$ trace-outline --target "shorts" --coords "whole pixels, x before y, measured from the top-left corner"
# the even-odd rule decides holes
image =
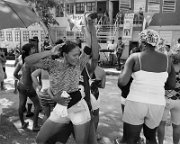
[[[24,95],[29,97],[33,97],[37,96],[36,92],[33,88],[29,88],[31,89],[25,87],[22,83],[19,82],[17,86],[17,88],[19,92],[20,93]]]
[[[161,122],[165,106],[161,105],[148,104],[144,103],[135,102],[127,100],[126,99],[125,105],[123,117],[123,121],[130,124],[134,125],[138,125],[147,124],[145,125],[151,129],[153,129],[158,126],[159,126],[160,122]]]
[[[91,94],[90,96],[92,108],[93,111],[99,109],[100,107],[100,98],[96,99],[94,95]]]
[[[74,124],[72,125],[79,125],[84,124],[91,120],[91,118],[88,106],[84,99],[80,100],[79,102],[72,106],[67,110],[68,114],[66,117],[62,117],[60,113],[59,114],[59,110],[56,108],[57,104],[51,113],[49,118],[48,119],[54,122],[59,123],[69,123],[70,121]]]
[[[169,116],[169,112],[171,116],[171,119],[172,123],[176,125],[180,125],[180,100],[178,99],[179,100],[166,99],[166,105],[163,116],[162,121],[167,121],[167,120]]]
[[[48,93],[44,93],[38,92],[36,91],[37,94],[40,101],[41,106],[44,107],[49,107],[53,109],[54,108],[56,103],[51,99],[50,98],[49,94]]]
[[[44,108],[50,108],[51,112],[52,111],[56,104],[55,102],[51,100],[45,99],[40,98],[39,101],[40,99],[40,103],[43,109]]]

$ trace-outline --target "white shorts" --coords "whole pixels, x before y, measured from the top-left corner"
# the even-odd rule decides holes
[[[57,123],[69,123],[70,121],[75,125],[80,125],[86,123],[91,120],[91,118],[88,106],[84,99],[83,99],[76,104],[71,107],[67,110],[68,115],[66,117],[62,117],[60,113],[58,112],[61,111],[57,109],[55,105],[55,107],[51,113],[49,119],[50,120]]]
[[[163,116],[162,121],[167,121],[167,120],[169,116],[169,112],[171,116],[171,119],[172,123],[176,125],[180,125],[180,100],[178,99],[179,100],[166,99],[166,105]]]
[[[96,99],[92,94],[90,95],[92,108],[93,111],[99,109],[100,107],[100,98]]]
[[[145,124],[150,128],[153,129],[158,126],[159,126],[160,122],[161,122],[165,106],[160,105],[156,105],[143,103],[135,102],[127,100],[126,99],[125,105],[123,117],[123,121],[130,124],[134,125],[138,125]]]

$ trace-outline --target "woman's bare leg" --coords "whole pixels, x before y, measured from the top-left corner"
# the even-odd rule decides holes
[[[78,125],[73,125],[74,129],[75,137],[77,144],[88,144],[88,140],[90,128],[90,121],[84,124]]]
[[[47,119],[41,128],[37,136],[36,140],[37,144],[46,144],[46,141],[51,137],[57,133],[60,129],[64,127],[64,123],[56,123],[48,119]]]

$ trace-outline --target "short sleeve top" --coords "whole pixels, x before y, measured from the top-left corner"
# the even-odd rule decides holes
[[[64,60],[59,61],[51,59],[52,58],[45,58],[39,61],[43,66],[42,68],[47,70],[49,73],[50,87],[53,94],[56,94],[63,91],[72,92],[76,91],[80,88],[78,88],[80,76],[82,71],[86,64],[89,60],[89,57],[84,52],[80,57],[76,65],[71,65],[64,62]]]

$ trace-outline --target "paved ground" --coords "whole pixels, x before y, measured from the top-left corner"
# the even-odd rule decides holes
[[[0,106],[3,107],[3,115],[2,120],[0,124],[0,144],[35,144],[34,140],[36,135],[37,134],[31,131],[32,127],[32,119],[25,119],[30,122],[29,130],[25,131],[21,129],[17,112],[18,102],[18,95],[13,94],[13,79],[12,74],[15,68],[7,66],[7,70],[8,78],[9,79],[5,80],[6,86],[8,90],[4,92],[0,92]],[[121,116],[120,95],[120,91],[117,87],[117,77],[119,73],[120,72],[114,69],[105,69],[106,72],[112,72],[115,74],[112,76],[107,76],[106,88],[102,90],[100,90],[101,106],[100,111],[100,120],[98,130],[103,139],[102,140],[103,144],[113,144],[113,142],[114,138],[122,136],[122,125]],[[170,126],[166,127],[166,140],[165,144],[172,144],[172,136],[171,138],[172,131]],[[7,120],[12,122],[12,125],[7,125]],[[72,144],[74,143],[71,138],[68,144]],[[14,127],[15,131],[12,132],[10,128]],[[11,139],[11,142],[7,141]],[[41,119],[41,114],[40,116],[40,121]],[[10,62],[7,63],[10,64]]]
[[[121,114],[120,101],[119,94],[120,96],[120,91],[117,87],[116,85],[117,81],[116,82],[117,78],[113,76],[111,80],[107,80],[106,86],[106,90],[101,90],[100,93],[100,97],[102,97],[101,102],[100,121],[98,131],[102,137],[103,144],[112,144],[114,139],[118,136],[122,135],[122,129]],[[13,94],[13,76],[12,76],[14,69],[13,65],[9,63],[6,65],[10,65],[12,66],[11,67],[7,66],[6,68],[8,76],[8,79],[5,80],[5,83],[8,90],[3,92],[1,90],[0,94],[1,98],[0,99],[0,104],[3,108],[3,118],[2,125],[6,125],[4,118],[8,119],[12,123],[16,130],[17,131],[13,133],[11,132],[6,135],[2,133],[0,133],[0,144],[9,144],[9,139],[13,139],[11,140],[12,144],[16,139],[16,143],[24,144],[23,139],[27,141],[27,144],[31,144],[35,142],[34,141],[36,134],[31,131],[32,129],[32,119],[26,118],[26,119],[30,124],[27,131],[25,131],[21,128],[20,123],[17,112],[18,104],[18,95]],[[70,139],[68,143],[68,144],[72,144],[74,143],[72,139]],[[5,131],[7,131],[8,127],[4,127]],[[42,116],[43,115],[40,115],[40,121]]]

